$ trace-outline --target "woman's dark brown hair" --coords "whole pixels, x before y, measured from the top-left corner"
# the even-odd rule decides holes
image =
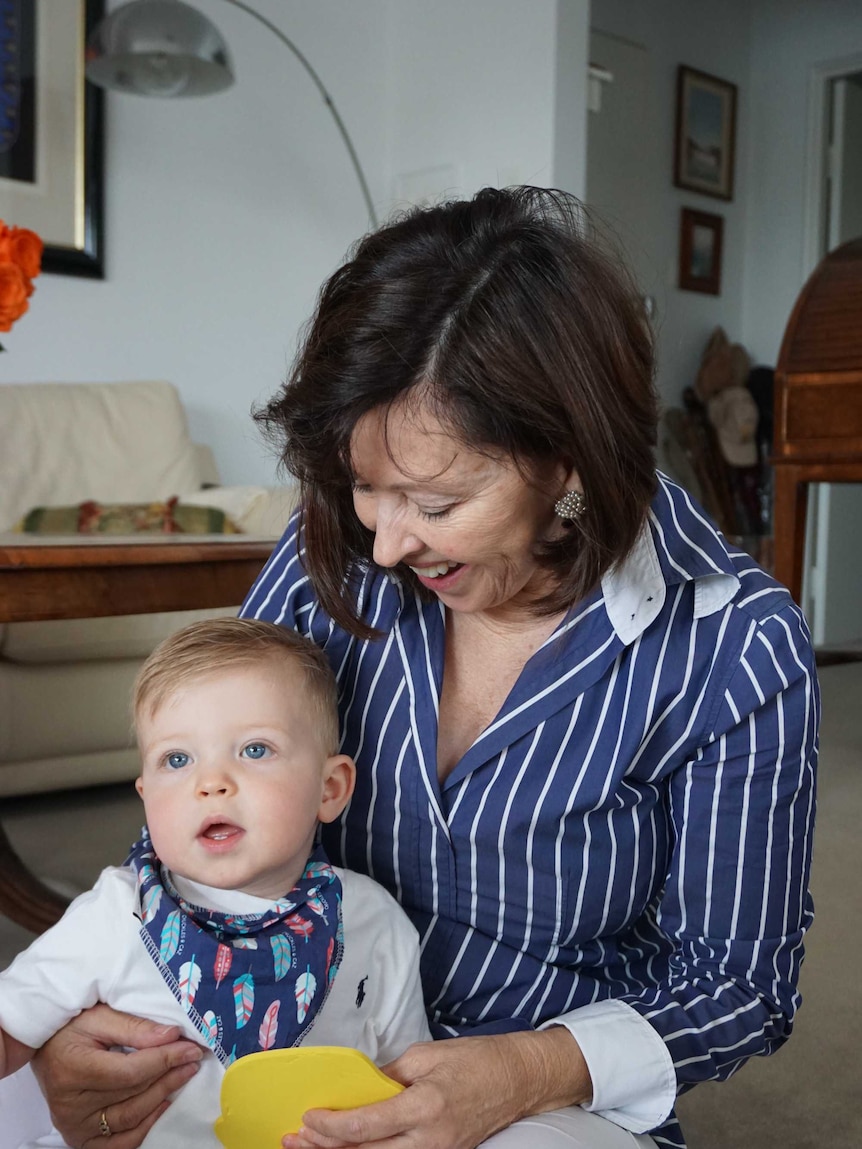
[[[411,211],[361,240],[348,261],[325,283],[292,372],[281,392],[256,416],[282,449],[282,464],[300,483],[306,546],[305,566],[324,608],[341,625],[361,637],[372,634],[345,588],[345,575],[357,561],[371,563],[373,535],[359,522],[352,505],[349,443],[358,419],[373,409],[386,407],[419,386],[423,402],[469,448],[513,458],[528,477],[532,463],[561,461],[579,473],[587,510],[561,540],[539,546],[536,559],[555,575],[555,589],[535,607],[541,614],[563,610],[590,592],[609,568],[628,554],[641,528],[655,487],[653,450],[657,417],[651,338],[636,287],[617,258],[608,254],[591,233],[583,205],[562,191],[523,187],[481,190],[474,198]],[[404,566],[398,576],[412,582],[412,573]]]

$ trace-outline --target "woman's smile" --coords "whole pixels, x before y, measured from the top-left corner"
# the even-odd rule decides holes
[[[457,578],[465,569],[465,564],[447,561],[425,566],[417,566],[411,565],[410,568],[422,584],[433,590],[449,589],[453,585]]]

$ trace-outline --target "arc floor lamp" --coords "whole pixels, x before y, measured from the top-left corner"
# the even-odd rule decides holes
[[[180,0],[132,0],[116,9],[100,22],[88,39],[86,73],[92,82],[103,88],[147,96],[174,97],[206,95],[225,89],[234,83],[233,65],[226,42],[214,24],[198,10]],[[297,59],[315,84],[337,127],[357,177],[372,227],[378,224],[367,182],[351,138],[330,94],[312,65],[292,40],[271,21],[242,0],[223,0],[247,14],[275,35]]]

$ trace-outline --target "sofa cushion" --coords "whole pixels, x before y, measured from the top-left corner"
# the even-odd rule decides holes
[[[74,506],[64,507],[53,506],[31,508],[19,523],[17,529],[24,533],[50,535],[105,534],[113,535],[156,534],[238,534],[238,528],[224,511],[214,506],[180,504],[176,496],[168,500],[144,503],[105,504],[90,500]]]
[[[61,753],[55,756],[20,762],[0,760],[0,799],[8,797],[65,789],[117,783],[133,779],[140,773],[140,759],[136,747],[96,751],[87,751],[77,754]],[[6,1129],[5,1125],[0,1125],[0,1145]],[[0,1111],[6,1121],[6,1114],[0,1097]],[[1,1086],[12,1078],[0,1081]]]
[[[196,611],[154,613],[115,617],[11,623],[0,626],[0,660],[23,664],[66,663],[100,660],[111,660],[146,657],[159,641],[182,626],[201,617],[229,616],[237,613],[238,605],[234,607]]]
[[[134,680],[141,665],[136,658],[65,665],[55,664],[16,666],[7,662],[0,663],[0,772],[7,764],[89,752],[128,748],[133,745],[129,700]],[[111,698],[110,707],[101,702]]]
[[[130,382],[126,383],[0,384],[0,529],[9,529],[34,506],[76,504],[90,499],[106,502],[143,502],[198,491],[202,481],[199,457],[188,434],[185,413],[175,386],[166,382]]]

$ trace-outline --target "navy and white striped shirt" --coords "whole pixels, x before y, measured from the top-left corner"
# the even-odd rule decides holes
[[[645,1124],[660,1145],[684,1145],[672,1108],[673,1089],[729,1076],[751,1055],[771,1052],[787,1038],[799,998],[796,990],[804,933],[813,918],[807,885],[811,852],[819,699],[808,627],[789,594],[743,553],[731,552],[687,493],[662,476],[647,524],[632,554],[574,609],[532,657],[499,713],[441,784],[436,771],[437,717],[443,670],[445,614],[439,602],[423,602],[391,573],[371,567],[362,579],[363,616],[386,636],[370,643],[347,635],[323,613],[301,565],[294,518],[243,606],[241,613],[295,627],[325,649],[338,678],[344,751],[358,762],[357,786],[348,810],[324,837],[333,860],[377,879],[397,897],[421,932],[423,989],[433,1022],[452,1031],[517,1018],[534,1026],[560,1018],[577,1034],[577,1011],[608,1000],[662,1041],[672,1094]],[[637,1130],[623,1100],[607,1116]]]

